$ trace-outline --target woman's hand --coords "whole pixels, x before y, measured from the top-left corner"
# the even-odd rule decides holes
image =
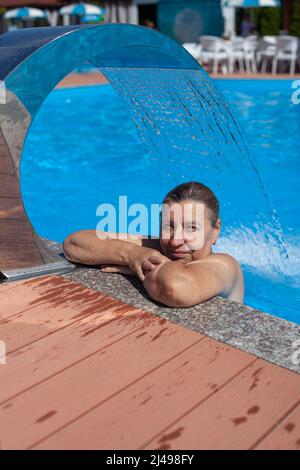
[[[119,273],[133,276],[137,276],[137,273],[127,266],[115,265],[102,265],[102,267],[100,269],[101,272],[112,273]]]
[[[102,265],[100,269],[102,272],[113,273],[119,273],[133,276],[137,276],[143,282],[146,274],[150,272],[156,267],[160,265],[170,261],[170,259],[163,255],[157,250],[139,246],[132,244],[128,244],[126,251],[126,260],[127,266],[121,265],[108,264]]]
[[[137,246],[132,244],[127,254],[128,265],[131,270],[136,273],[140,280],[143,282],[145,278],[145,274],[152,270],[159,265],[171,260],[162,254],[157,250],[149,248]]]

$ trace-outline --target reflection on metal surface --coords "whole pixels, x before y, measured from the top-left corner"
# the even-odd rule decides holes
[[[37,265],[28,268],[13,270],[15,269],[2,270],[0,273],[0,281],[14,281],[32,277],[42,276],[52,274],[58,274],[58,273],[62,274],[70,271],[73,266],[66,263],[64,259],[63,261],[59,262],[53,262],[49,264]]]
[[[75,269],[73,265],[50,250],[36,233],[29,220],[25,211],[20,190],[20,180],[19,169],[24,141],[29,128],[36,114],[46,97],[65,76],[84,62],[88,62],[99,68],[136,68],[200,70],[200,66],[181,46],[156,31],[139,26],[119,24],[111,24],[99,26],[75,26],[20,29],[0,36],[0,79],[1,89],[0,112],[0,274],[0,280],[10,280],[34,276],[51,272],[60,272]]]

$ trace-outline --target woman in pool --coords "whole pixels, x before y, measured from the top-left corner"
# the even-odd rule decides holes
[[[85,230],[73,233],[64,240],[63,247],[66,258],[72,262],[93,265],[102,265],[102,272],[115,272],[138,276],[150,296],[154,299],[170,307],[188,307],[198,304],[218,295],[240,303],[244,303],[244,285],[243,274],[239,264],[232,256],[222,253],[213,253],[212,248],[219,236],[221,225],[218,200],[212,191],[202,183],[191,182],[181,184],[168,193],[163,201],[159,240],[127,235],[127,240],[120,234],[106,233],[105,238],[94,230]]]

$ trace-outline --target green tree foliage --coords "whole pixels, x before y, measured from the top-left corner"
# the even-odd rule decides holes
[[[290,33],[292,35],[300,37],[300,0],[293,0],[291,14]]]
[[[255,24],[256,22],[258,32],[260,36],[269,35],[274,36],[278,35],[281,27],[281,23],[280,8],[265,7],[257,8],[255,13],[256,19]]]

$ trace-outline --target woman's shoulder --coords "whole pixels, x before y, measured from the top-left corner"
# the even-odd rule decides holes
[[[239,263],[232,255],[225,253],[212,253],[211,257],[209,257],[210,259],[210,261],[219,261],[223,263],[224,263],[230,267],[235,268],[240,268],[240,264]]]
[[[224,253],[215,253],[212,259],[220,263],[224,266],[229,270],[232,276],[232,286],[230,290],[226,296],[228,299],[236,301],[242,304],[244,303],[244,279],[243,272],[241,268],[240,263],[232,256],[228,254]]]
[[[232,256],[226,253],[211,253],[211,254],[201,259],[194,260],[186,264],[188,265],[197,263],[202,264],[207,267],[210,267],[218,272],[224,272],[227,276],[229,273],[233,283],[237,279],[243,276],[241,268],[239,262]]]
[[[212,253],[206,257],[202,259],[192,261],[187,265],[195,263],[203,264],[203,267],[212,269],[213,272],[217,274],[224,284],[224,291],[220,295],[229,299],[234,300],[240,303],[243,303],[244,295],[244,285],[243,274],[239,262],[232,256],[228,254],[224,253]]]
[[[210,265],[219,271],[223,267],[224,273],[230,273],[231,277],[232,277],[233,281],[243,279],[243,275],[241,267],[239,263],[232,255],[225,253],[212,253],[205,258],[193,261],[192,263],[198,262],[202,262],[207,265]]]

